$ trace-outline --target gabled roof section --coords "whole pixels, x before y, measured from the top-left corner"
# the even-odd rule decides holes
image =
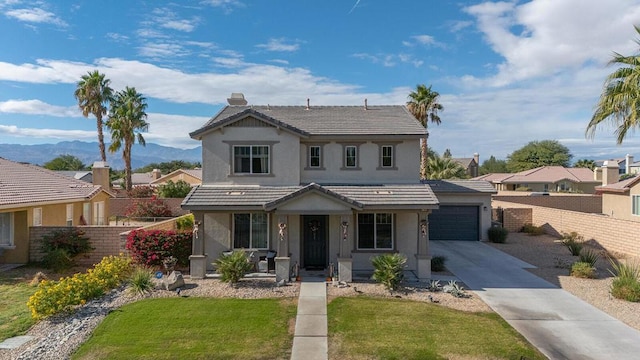
[[[77,180],[37,166],[19,163],[0,158],[0,208],[9,208],[34,204],[66,203],[73,201],[89,200],[103,190],[99,185],[94,185],[81,180]]]
[[[424,180],[423,183],[427,184],[436,195],[440,193],[457,194],[484,193],[493,194],[498,192],[488,181],[476,180]]]
[[[245,109],[237,113],[227,114],[231,112],[225,113],[225,110],[230,107],[228,106],[215,116],[201,128],[189,134],[193,139],[201,139],[201,136],[208,132],[216,130],[232,124],[248,117],[252,117],[275,127],[284,129],[303,137],[308,137],[309,133],[283,121],[277,119],[264,112],[259,111],[250,107],[238,106],[234,106],[231,108],[237,108],[244,107]]]
[[[640,183],[640,175],[636,175],[636,176],[611,184],[604,186],[599,186],[595,187],[596,192],[617,193],[624,193],[628,192],[631,188]]]
[[[170,173],[150,182],[151,185],[162,183],[180,173],[188,175],[199,180],[202,180],[202,169],[179,169]]]
[[[491,174],[487,174],[472,178],[471,180],[481,180],[488,181],[494,183],[501,183],[502,181],[511,177],[515,174],[512,173],[489,173]]]
[[[475,159],[473,158],[451,158],[451,160],[461,165],[464,169],[468,169],[471,164],[475,162]]]
[[[436,196],[430,187],[425,184],[387,184],[385,185],[323,185],[324,188],[352,199],[364,205],[364,210],[371,209],[433,209],[438,207],[439,202]]]
[[[263,208],[267,211],[271,211],[282,205],[283,205],[301,196],[310,192],[317,192],[330,197],[343,203],[348,207],[359,210],[363,208],[364,205],[352,199],[323,187],[315,183],[312,183],[281,198],[265,204]]]
[[[367,135],[383,135],[424,136],[425,129],[409,112],[404,106],[398,105],[376,106],[368,106],[365,110],[364,106],[312,106],[308,108],[304,106],[226,106],[201,128],[189,134],[193,138],[200,139],[203,134],[248,116],[255,117],[306,136]]]
[[[567,180],[576,183],[601,183],[594,179],[593,171],[587,168],[567,168],[560,166],[544,166],[516,173],[510,174],[499,173],[483,175],[475,178],[472,180],[484,180],[496,183],[509,183],[513,184],[524,183],[556,183],[563,180]]]

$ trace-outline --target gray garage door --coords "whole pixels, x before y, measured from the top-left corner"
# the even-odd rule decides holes
[[[443,206],[441,205],[439,209],[435,210],[429,215],[429,240],[447,240],[470,241],[479,241],[479,206]]]

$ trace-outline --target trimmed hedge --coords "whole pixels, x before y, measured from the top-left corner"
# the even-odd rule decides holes
[[[178,266],[188,266],[192,248],[192,232],[188,231],[154,230],[149,231],[141,230],[133,230],[128,235],[125,249],[129,250],[135,262],[148,266],[162,266],[165,258],[172,256],[176,258]]]

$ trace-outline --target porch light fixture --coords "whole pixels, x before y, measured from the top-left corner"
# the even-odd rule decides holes
[[[284,241],[285,237],[286,237],[286,233],[287,225],[286,223],[279,223],[279,235],[280,241]]]
[[[194,239],[198,239],[199,234],[199,228],[200,222],[195,220],[192,232],[193,236]]]
[[[343,221],[341,224],[342,231],[343,241],[346,241],[347,240],[348,230],[349,223],[347,221]]]
[[[427,232],[427,221],[425,220],[421,220],[420,223],[420,228],[421,234],[424,238],[426,236]]]

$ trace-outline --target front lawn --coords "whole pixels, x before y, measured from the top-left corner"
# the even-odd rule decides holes
[[[126,305],[113,312],[98,326],[89,340],[84,343],[74,355],[72,359],[259,359],[289,359],[292,345],[292,332],[296,309],[294,301],[290,299],[256,299],[180,298],[149,299]]]
[[[361,297],[343,297],[333,300],[328,306],[329,353],[331,359],[450,359],[547,359],[495,313],[466,313],[432,304],[394,299],[380,299]]]
[[[30,311],[26,304],[30,296],[35,292],[35,288],[22,281],[17,281],[0,276],[0,342],[8,338],[24,334],[35,322],[31,315]]]

